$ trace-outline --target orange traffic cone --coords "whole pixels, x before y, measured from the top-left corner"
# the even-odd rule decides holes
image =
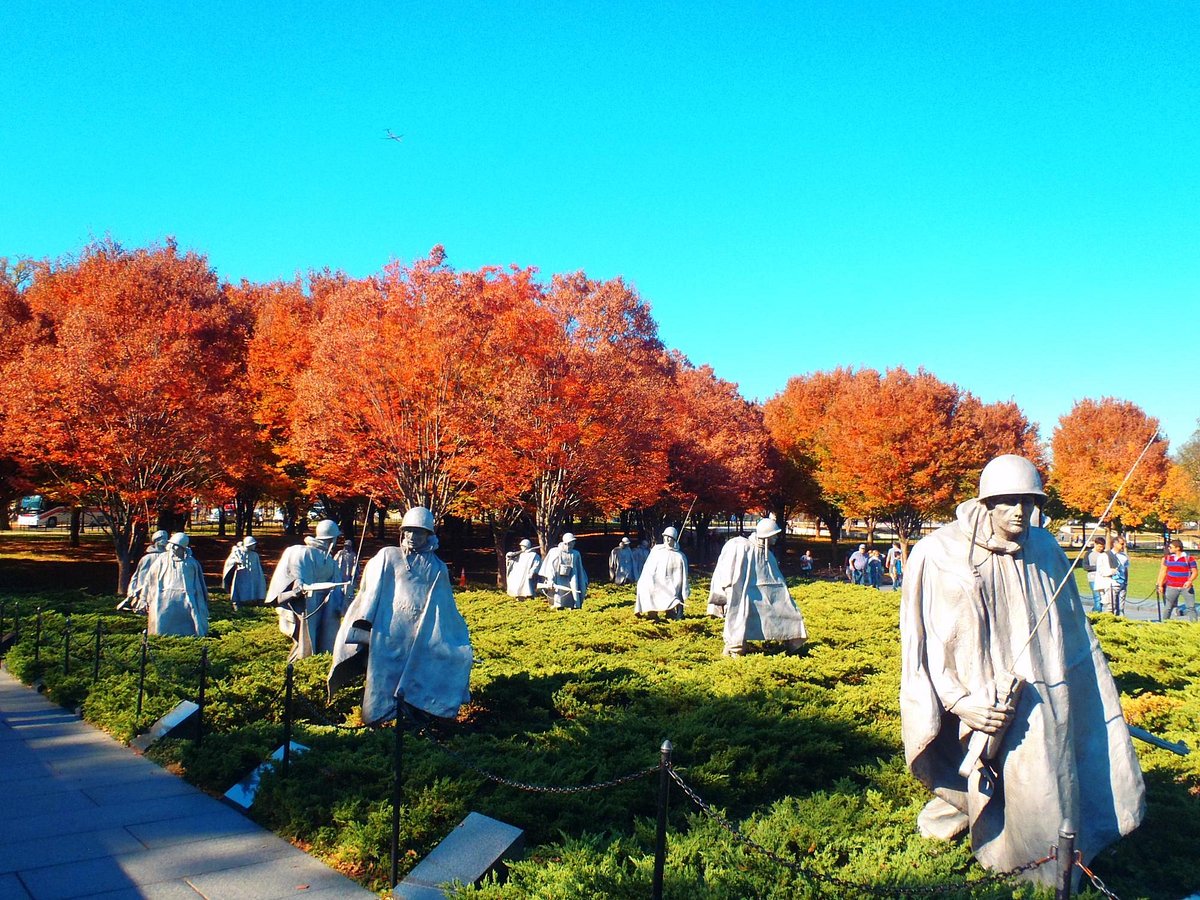
[[[460,568],[460,574],[458,582],[458,587],[465,588],[467,585],[467,580],[465,572],[465,567]]]

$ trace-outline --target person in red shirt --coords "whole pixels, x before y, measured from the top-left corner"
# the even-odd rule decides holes
[[[1167,555],[1163,558],[1157,581],[1157,588],[1164,601],[1164,619],[1170,619],[1177,605],[1181,616],[1186,614],[1191,622],[1197,622],[1196,600],[1193,585],[1197,575],[1197,563],[1184,552],[1182,543],[1178,538],[1169,542]]]

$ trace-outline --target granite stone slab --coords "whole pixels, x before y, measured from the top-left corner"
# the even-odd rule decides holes
[[[469,885],[477,882],[501,860],[517,858],[523,851],[524,833],[521,829],[476,812],[472,812],[410,872],[397,890],[410,890],[422,886],[433,888],[457,880]]]

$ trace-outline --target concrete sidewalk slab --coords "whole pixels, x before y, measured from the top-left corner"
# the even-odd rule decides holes
[[[40,900],[96,896],[113,900],[238,900],[242,898],[369,898],[377,896],[152,763],[47,700],[0,669],[0,792],[9,802],[0,823],[0,898]]]

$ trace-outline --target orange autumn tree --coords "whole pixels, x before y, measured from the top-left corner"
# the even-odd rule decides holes
[[[32,276],[32,264],[25,260],[11,261],[0,257],[0,335],[4,335],[0,347],[0,376],[6,384],[17,375],[16,369],[23,365],[25,356],[37,353],[45,338],[42,324],[30,309],[24,293]],[[0,531],[11,528],[10,510],[15,499],[34,490],[37,472],[33,460],[21,455],[8,419],[3,413],[4,397],[0,396]]]
[[[544,306],[554,318],[557,330],[545,353],[537,358],[536,384],[527,404],[529,437],[523,451],[537,472],[528,498],[543,553],[558,540],[568,520],[587,507],[608,512],[651,505],[661,495],[668,475],[666,442],[663,430],[664,404],[654,401],[671,387],[657,328],[647,304],[621,278],[598,282],[580,272],[554,276],[544,298]]]
[[[792,398],[804,396],[805,406],[792,402],[790,411],[782,397],[769,419],[784,438],[781,449],[807,462],[822,493],[847,513],[891,523],[905,552],[929,519],[949,516],[958,502],[973,495],[981,470],[989,459],[1003,453],[1020,453],[1040,464],[1041,456],[1034,428],[1012,402],[984,405],[975,397],[921,369],[913,374],[899,367],[884,374],[868,369],[852,372],[842,370],[792,387]]]
[[[397,498],[404,506],[425,505],[439,521],[446,513],[461,510],[475,485],[497,479],[495,420],[496,411],[523,359],[537,353],[545,342],[544,320],[531,300],[532,272],[491,269],[459,274],[445,265],[441,247],[413,266],[391,265],[382,277],[350,282],[328,296],[315,338],[311,364],[298,380],[291,442],[305,462],[310,480],[331,490]]]
[[[1116,525],[1119,531],[1140,525],[1155,512],[1168,475],[1167,441],[1157,438],[1158,421],[1132,402],[1106,397],[1099,400],[1085,399],[1077,402],[1069,412],[1061,417],[1051,440],[1053,461],[1051,479],[1063,504],[1078,513],[1083,520],[1099,518],[1129,471],[1153,435],[1154,440],[1117,499],[1104,523],[1106,527]]]
[[[1167,475],[1156,512],[1157,518],[1170,530],[1179,530],[1186,522],[1200,520],[1200,485],[1186,467],[1176,462],[1170,462]]]
[[[292,416],[297,380],[310,364],[322,297],[342,281],[327,275],[310,279],[317,288],[310,296],[298,280],[257,284],[243,281],[239,286],[226,288],[232,303],[253,317],[252,332],[248,342],[245,394],[254,425],[250,446],[238,469],[232,472],[232,488],[240,495],[266,495],[283,504],[285,532],[295,533],[307,484],[304,463],[292,444]]]
[[[201,255],[180,252],[171,240],[163,246],[126,251],[112,242],[86,247],[78,259],[39,266],[26,295],[31,311],[49,323],[47,344],[9,374],[7,416],[23,453],[44,462],[62,496],[82,506],[98,507],[106,514],[118,564],[117,591],[124,592],[148,524],[175,515],[192,494],[212,479],[219,465],[213,448],[221,442],[228,421],[224,389],[236,367],[236,346],[228,342],[229,311],[217,278]]]
[[[667,396],[666,423],[668,469],[667,498],[659,504],[678,523],[691,511],[690,523],[695,527],[700,562],[706,557],[708,529],[715,515],[765,507],[770,474],[768,467],[768,437],[760,408],[741,397],[735,384],[719,379],[709,366],[693,366],[684,356],[672,352],[672,388]]]
[[[828,408],[855,375],[851,369],[838,368],[833,370],[792,377],[781,392],[766,402],[763,409],[764,422],[770,436],[773,452],[772,506],[785,522],[793,509],[801,509],[825,525],[829,533],[833,558],[838,557],[838,545],[845,520],[844,497],[826,493],[822,481],[818,478]]]

